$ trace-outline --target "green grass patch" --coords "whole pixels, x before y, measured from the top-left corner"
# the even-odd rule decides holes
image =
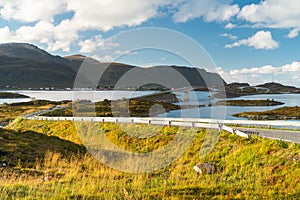
[[[265,111],[261,112],[246,112],[234,114],[233,116],[246,118],[251,119],[256,119],[261,120],[259,119],[270,120],[268,119],[276,120],[274,119],[279,120],[294,119],[299,120],[300,118],[300,107],[297,106],[293,107],[283,107],[272,110]]]
[[[253,137],[249,139],[242,138],[225,132],[222,133],[218,142],[207,156],[200,158],[199,153],[207,131],[199,129],[192,143],[181,157],[164,169],[149,173],[136,174],[121,172],[107,167],[100,163],[89,154],[79,156],[73,153],[64,153],[63,147],[70,147],[81,142],[77,133],[75,125],[70,122],[52,122],[23,120],[12,127],[16,131],[1,130],[0,135],[1,146],[7,145],[1,149],[1,160],[5,153],[11,152],[31,159],[34,164],[29,168],[23,167],[22,159],[15,168],[0,168],[0,199],[296,199],[300,198],[300,146],[296,144]],[[173,127],[160,127],[140,125],[119,125],[111,123],[85,124],[80,125],[91,129],[98,128],[115,144],[126,150],[134,152],[147,152],[161,148],[174,139],[178,129]],[[210,175],[198,175],[193,169],[194,164],[206,162],[215,164],[217,168],[217,173]],[[24,149],[26,147],[33,152],[45,144],[46,139],[54,148],[47,151],[42,160],[32,158]],[[134,134],[147,132],[154,134],[143,137]],[[56,135],[55,140],[49,140],[50,135]],[[46,181],[42,181],[45,175],[50,179]],[[26,131],[35,134],[26,136]]]

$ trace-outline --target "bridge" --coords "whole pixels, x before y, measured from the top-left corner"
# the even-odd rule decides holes
[[[144,118],[134,117],[48,117],[32,115],[24,118],[34,120],[63,121],[78,121],[101,122],[123,123],[140,124],[144,124],[162,126],[174,126],[196,128],[214,129],[219,131],[224,130],[242,137],[249,138],[250,135],[256,135],[267,138],[292,142],[300,144],[300,122],[294,121],[263,121],[241,120],[218,120],[214,119],[194,118],[166,118],[148,117]],[[277,129],[279,128],[284,128],[290,130]],[[278,128],[276,129],[269,129],[271,128]]]
[[[168,90],[162,91],[161,91],[158,93],[154,93],[146,95],[140,96],[139,95],[139,99],[141,97],[146,97],[155,95],[160,94],[170,93],[175,92],[183,92],[184,94],[183,99],[181,100],[185,101],[189,101],[189,92],[194,90],[201,89],[201,90],[206,89],[210,92],[216,92],[216,89],[210,88],[207,89],[207,88],[203,87],[194,87],[190,86],[188,87],[176,88]],[[211,96],[212,99],[214,95],[214,94],[212,93]]]

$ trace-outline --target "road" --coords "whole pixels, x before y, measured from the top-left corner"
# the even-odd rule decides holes
[[[221,129],[238,135],[242,137],[248,137],[248,135],[255,134],[259,135],[260,137],[264,137],[274,139],[280,139],[300,144],[300,122],[274,121],[261,121],[239,120],[225,120],[221,121],[209,119],[183,118],[152,118],[122,117],[63,117],[53,117],[31,116],[26,119],[48,120],[53,121],[81,121],[104,122],[124,123],[141,124],[156,125],[169,126],[192,127],[196,128]],[[291,129],[295,129],[294,131],[290,130],[281,130],[258,128],[240,128],[242,127],[235,128],[227,127],[233,125],[246,125],[253,124],[251,125],[272,126],[283,126],[285,125]]]
[[[25,118],[30,119],[30,118],[41,115],[51,112],[55,110],[64,109],[64,108],[68,108],[70,106],[55,106],[57,107],[47,109],[47,110],[38,111],[33,113],[28,114],[22,117]]]
[[[242,86],[244,87],[240,87],[241,91],[243,91],[243,89],[248,88],[254,88],[257,90],[255,91],[261,90],[265,90],[264,93],[269,93],[270,91],[270,89],[265,87],[261,87],[251,86]]]
[[[255,134],[261,137],[280,140],[280,139],[291,142],[298,143],[300,144],[300,121],[285,121],[281,120],[267,121],[243,120],[220,120],[212,119],[190,118],[165,118],[147,117],[143,118],[135,117],[45,117],[40,115],[50,112],[54,110],[67,108],[69,106],[57,106],[57,107],[29,114],[23,117],[30,120],[38,120],[61,121],[81,121],[104,122],[124,123],[141,124],[155,125],[168,126],[176,126],[185,127],[200,128],[215,129],[224,130],[240,136],[248,138],[248,135]],[[269,129],[261,128],[262,127],[278,127],[285,128],[290,130]],[[258,128],[244,128],[242,127],[232,128],[228,126],[252,126]]]
[[[265,129],[251,128],[236,128],[239,130],[245,133],[252,134],[257,134],[261,137],[269,138],[271,139],[282,140],[290,142],[292,142],[300,144],[300,131],[284,130]]]

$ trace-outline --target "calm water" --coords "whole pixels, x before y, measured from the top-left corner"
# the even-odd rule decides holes
[[[25,95],[35,99],[44,100],[58,101],[67,100],[71,100],[86,99],[90,100],[94,102],[98,101],[102,101],[105,99],[109,99],[113,100],[125,98],[141,96],[151,94],[155,92],[153,91],[10,91],[8,92],[13,92]],[[25,99],[16,99],[16,101],[21,102],[28,101]],[[4,102],[8,102],[6,101],[4,100]]]
[[[31,99],[29,98],[25,98],[21,99],[0,99],[0,104],[6,103],[11,104],[11,103],[26,102],[31,101]]]
[[[243,118],[237,118],[232,116],[232,114],[248,111],[261,111],[270,110],[281,107],[286,106],[300,106],[300,94],[271,94],[269,95],[255,95],[245,96],[237,98],[231,98],[234,99],[274,99],[275,101],[279,101],[285,103],[284,105],[274,106],[255,106],[251,107],[233,106],[221,106],[205,107],[189,109],[172,111],[169,113],[160,116],[168,117],[199,118],[203,118],[226,119],[245,119]],[[190,95],[190,101],[181,103],[181,105],[187,104],[202,105],[206,105],[210,103],[209,94],[208,92],[194,92],[190,92],[189,97]],[[183,94],[178,93],[179,97],[183,98]],[[215,99],[216,102],[221,99]]]
[[[240,119],[231,116],[232,114],[247,111],[260,111],[269,110],[284,106],[300,106],[300,94],[273,94],[271,95],[259,95],[245,96],[232,99],[273,99],[285,103],[284,105],[276,106],[249,107],[231,106],[221,106],[205,107],[179,110],[164,114],[158,116],[164,117],[195,118],[199,118],[230,119]],[[88,99],[94,101],[101,101],[105,99],[117,99],[141,96],[156,93],[153,91],[75,91],[77,92],[69,91],[9,91],[26,95],[32,98],[56,101],[67,100]],[[182,102],[178,105],[206,105],[210,104],[209,93],[207,92],[190,92],[189,94],[190,100],[187,102]],[[32,99],[0,99],[0,104],[5,103],[3,102],[9,103],[30,101]],[[183,92],[177,92],[175,93],[179,98],[183,99]],[[219,99],[215,99],[216,102]]]

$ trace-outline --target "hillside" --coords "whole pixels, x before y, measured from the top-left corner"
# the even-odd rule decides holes
[[[63,58],[56,56],[51,55],[45,51],[40,49],[36,46],[24,43],[11,43],[7,44],[0,44],[0,88],[6,88],[7,85],[10,88],[25,88],[56,87],[62,88],[67,87],[72,87],[76,73],[72,68],[69,61]]]
[[[268,100],[261,99],[263,100],[223,100],[217,101],[214,105],[220,106],[218,105],[227,106],[270,106],[283,105],[284,103],[272,100],[266,99]]]
[[[74,55],[65,57],[68,60],[73,63],[73,69],[77,72],[82,63],[95,71],[100,71],[103,73],[99,81],[99,86],[106,88],[113,88],[120,80],[124,81],[118,85],[117,85],[118,89],[127,89],[130,87],[136,89],[164,89],[164,87],[169,87],[180,88],[190,86],[197,88],[207,87],[207,85],[222,85],[227,83],[217,74],[208,72],[202,69],[185,67],[183,66],[155,66],[147,68],[143,68],[135,66],[119,63],[101,63],[91,58],[88,58],[82,55]],[[94,75],[92,72],[90,76],[85,74],[87,80],[94,80]],[[177,73],[181,74],[181,78],[171,77]],[[160,81],[166,85],[156,84]],[[104,71],[98,70],[105,68],[107,69]]]
[[[69,101],[65,101],[55,102],[44,100],[33,100],[35,101],[16,103],[8,104],[4,104],[0,105],[0,126],[5,126],[9,124],[9,122],[13,121],[14,120],[20,116],[26,115],[35,112],[47,109],[50,107],[54,107],[57,105],[66,105],[70,102]]]
[[[31,98],[28,96],[16,93],[4,92],[0,92],[0,99],[9,99],[24,98]]]
[[[245,112],[234,114],[233,116],[245,118],[247,118],[251,120],[300,120],[300,107],[297,106],[293,107],[288,107],[284,106],[286,107],[276,108],[278,109],[269,110],[261,112]]]
[[[81,143],[73,123],[68,121],[62,122],[33,121],[21,120],[12,125],[13,130],[6,130],[0,129],[0,142],[8,147],[0,145],[0,161],[11,158],[7,155],[13,155],[15,160],[21,159],[16,166],[0,167],[0,199],[133,199],[300,199],[300,145],[255,137],[247,139],[223,132],[217,144],[207,156],[199,159],[199,151],[207,131],[199,129],[193,143],[180,158],[166,168],[155,172],[135,174],[122,172],[104,166],[88,154],[73,154],[74,150],[79,149]],[[109,139],[115,144],[126,150],[134,152],[148,152],[162,147],[172,140],[176,134],[178,128],[170,127],[159,127],[144,125],[124,125],[119,127],[113,123],[98,124]],[[198,175],[193,169],[193,165],[204,162],[213,163],[217,168],[217,172],[213,174]],[[146,138],[134,138],[134,131],[155,131],[156,135]],[[42,149],[41,154],[28,154],[33,149]],[[37,138],[42,138],[41,142],[33,142]],[[44,158],[42,152],[47,152]],[[33,166],[28,166],[28,163],[33,163]],[[48,137],[51,144],[46,142]],[[86,126],[91,126],[91,124],[82,124]]]
[[[300,88],[299,88],[292,86],[284,85],[279,83],[271,82],[254,86],[251,86],[247,83],[240,83],[236,82],[234,83],[230,83],[225,86],[226,94],[224,93],[218,93],[214,96],[217,97],[225,98],[223,97],[231,98],[249,95],[264,94],[271,94],[290,93],[298,93],[300,92]]]
[[[92,72],[91,75],[83,74],[80,75],[83,83],[82,87],[91,86],[89,87],[96,86],[90,83],[96,78],[100,87],[110,88],[114,87],[124,74],[135,68],[134,78],[135,82],[128,81],[123,83],[120,89],[125,89],[131,86],[144,86],[137,84],[146,80],[146,83],[156,83],[159,76],[162,81],[166,77],[170,76],[170,71],[174,70],[182,74],[182,75],[192,86],[199,87],[206,87],[205,81],[211,84],[223,84],[224,81],[218,74],[206,72],[205,70],[200,70],[193,68],[174,66],[156,66],[152,68],[142,68],[121,63],[101,63],[94,59],[86,57],[82,55],[74,55],[65,57],[55,56],[33,45],[24,43],[10,43],[6,44],[0,44],[0,88],[30,89],[49,88],[72,88],[78,71],[83,62],[89,66]],[[188,86],[187,84],[177,79],[173,77],[169,77],[167,84],[172,87],[181,87]],[[94,77],[97,72],[103,72],[103,75],[99,81],[99,77]],[[104,68],[109,64],[109,67],[104,71]]]
[[[293,86],[289,86],[278,83],[273,82],[270,82],[268,83],[263,84],[255,86],[258,87],[267,88],[271,91],[268,93],[280,93],[293,92],[300,91],[300,89]]]

